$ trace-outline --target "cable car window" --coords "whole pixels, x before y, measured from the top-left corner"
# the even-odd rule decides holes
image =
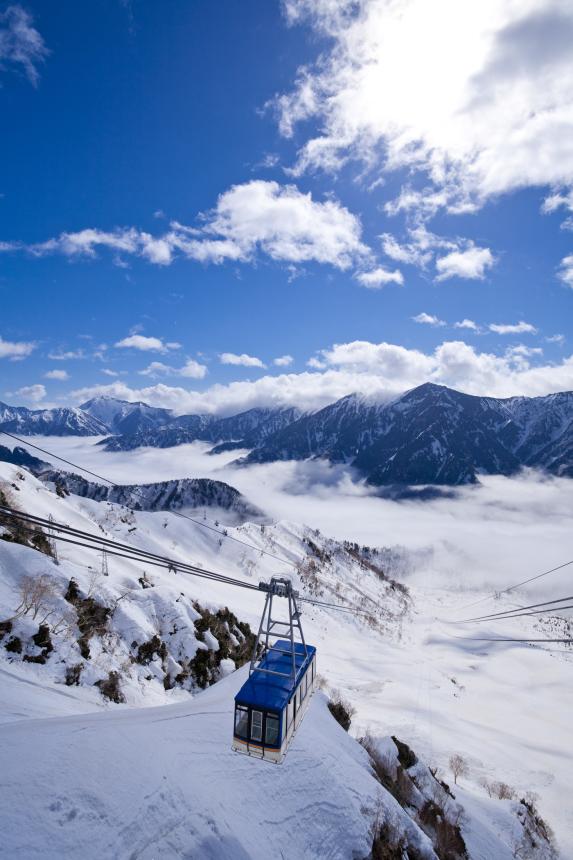
[[[255,741],[262,741],[262,721],[263,715],[261,711],[253,710],[251,716],[251,739]]]
[[[277,717],[267,714],[266,718],[265,737],[265,744],[276,745],[277,743],[279,732],[279,721]]]
[[[248,708],[240,705],[236,707],[235,716],[235,735],[242,737],[248,737]]]

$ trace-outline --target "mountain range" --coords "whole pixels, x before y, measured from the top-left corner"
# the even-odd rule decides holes
[[[349,464],[372,485],[459,485],[477,483],[480,474],[512,475],[526,466],[560,476],[573,477],[573,392],[563,392],[540,397],[493,398],[470,395],[429,382],[389,400],[351,394],[315,412],[302,412],[294,407],[256,408],[225,418],[208,415],[185,415],[177,417],[165,409],[103,397],[94,398],[74,409],[32,410],[0,404],[0,429],[22,434],[69,435],[106,435],[100,443],[108,451],[128,451],[144,446],[166,448],[198,440],[213,443],[212,453],[245,448],[250,452],[236,463],[243,464],[323,458],[333,463]]]

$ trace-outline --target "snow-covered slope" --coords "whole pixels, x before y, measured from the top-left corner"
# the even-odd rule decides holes
[[[197,641],[195,623],[205,608],[214,614],[227,605],[240,621],[257,624],[263,598],[242,590],[109,557],[109,577],[97,576],[102,560],[75,546],[60,546],[59,566],[36,550],[0,541],[0,618],[13,613],[22,576],[46,572],[59,583],[58,606],[65,606],[64,588],[73,576],[84,599],[90,591],[103,606],[116,606],[107,633],[89,639],[90,658],[82,657],[76,627],[53,635],[54,649],[43,664],[23,662],[23,655],[41,656],[42,645],[33,642],[39,619],[25,619],[7,635],[23,638],[23,652],[5,651],[6,635],[0,644],[1,712],[6,724],[0,731],[0,754],[8,778],[0,781],[0,824],[8,856],[74,857],[80,836],[84,856],[269,857],[368,857],[377,821],[391,820],[420,852],[425,844],[419,816],[432,794],[446,801],[421,764],[436,766],[461,805],[460,827],[470,858],[511,860],[526,832],[518,820],[528,812],[518,801],[529,789],[541,795],[540,809],[556,829],[561,856],[569,860],[573,819],[562,798],[567,795],[573,758],[569,742],[571,656],[510,643],[494,647],[471,641],[476,632],[448,622],[460,598],[427,588],[407,592],[393,580],[412,564],[380,523],[381,552],[333,540],[308,527],[285,522],[262,526],[248,522],[228,533],[285,560],[301,591],[373,611],[372,621],[307,606],[303,618],[307,639],[317,646],[325,690],[339,689],[356,709],[351,730],[354,735],[370,734],[385,758],[391,734],[410,744],[421,760],[408,771],[413,805],[396,805],[373,774],[368,757],[331,719],[320,696],[315,697],[283,767],[243,759],[230,753],[232,693],[241,678],[234,674],[202,694],[193,676],[165,685],[205,644],[218,651],[217,641]],[[21,508],[118,539],[255,582],[283,570],[280,562],[167,513],[127,512],[116,505],[73,496],[61,498],[18,466],[0,464],[0,475]],[[555,621],[524,619],[493,631],[543,635]],[[516,788],[517,801],[490,799],[480,780],[503,780]],[[107,680],[115,670],[126,704],[108,703],[94,682]],[[447,761],[454,751],[466,757],[470,773],[454,788]],[[157,635],[168,651],[143,651],[147,664],[133,659]],[[65,685],[67,669],[83,663],[79,685]],[[213,679],[234,668],[221,660]],[[174,703],[156,712],[139,706]],[[549,850],[538,848],[531,857],[551,857]],[[491,635],[490,626],[476,627],[481,637]],[[82,716],[93,709],[105,712],[96,716]],[[35,825],[22,828],[26,814]],[[142,585],[144,571],[153,586]]]

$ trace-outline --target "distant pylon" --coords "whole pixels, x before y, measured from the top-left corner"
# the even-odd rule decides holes
[[[107,555],[105,548],[102,552],[101,574],[104,576],[109,576],[108,562]]]
[[[47,534],[47,538],[50,549],[51,554],[54,564],[59,565],[59,561],[56,540],[55,542],[54,535],[54,530],[50,527],[48,527]],[[50,523],[54,522],[53,514],[49,514],[48,519]]]

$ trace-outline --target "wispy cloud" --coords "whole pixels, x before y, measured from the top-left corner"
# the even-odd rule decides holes
[[[533,334],[537,333],[537,328],[531,324],[524,321],[520,321],[515,324],[497,324],[493,323],[488,326],[489,330],[495,333],[503,335],[528,333]]]
[[[293,363],[294,359],[292,356],[287,354],[273,359],[273,364],[280,367],[285,367],[289,366]]]
[[[573,254],[572,254],[562,258],[558,271],[558,277],[565,285],[573,289]]]
[[[81,348],[76,350],[60,350],[52,351],[48,353],[48,358],[51,360],[60,361],[81,359],[85,358],[85,353]]]
[[[115,348],[128,348],[146,352],[149,351],[162,353],[166,353],[170,350],[177,350],[182,346],[176,342],[169,342],[165,343],[162,339],[155,337],[138,334],[132,334],[115,343]]]
[[[425,270],[434,262],[436,271],[435,280],[439,282],[454,277],[465,279],[483,279],[487,270],[493,266],[496,261],[490,249],[477,247],[472,240],[461,237],[444,237],[431,232],[424,223],[416,222],[407,229],[407,240],[401,243],[394,235],[387,233],[381,234],[382,249],[384,254],[393,260]]]
[[[463,320],[454,323],[454,328],[459,329],[465,329],[477,332],[481,330],[480,326],[474,321],[465,317]]]
[[[446,323],[435,315],[431,315],[425,312],[422,312],[411,318],[415,323],[430,325],[436,327],[441,327],[446,325]]]
[[[355,279],[363,286],[372,289],[378,289],[390,283],[394,283],[402,286],[404,282],[404,277],[398,269],[390,271],[382,267],[378,267],[372,270],[361,272],[355,275]]]
[[[44,376],[46,379],[60,381],[65,381],[70,378],[68,372],[65,370],[54,369],[45,373]]]
[[[0,71],[5,68],[21,68],[32,85],[36,86],[39,79],[38,67],[44,62],[49,53],[42,37],[38,31],[33,25],[33,17],[21,6],[16,4],[7,7],[5,11],[0,14]]]
[[[480,280],[484,279],[487,269],[491,268],[495,261],[492,253],[489,248],[480,248],[472,245],[465,250],[459,250],[453,251],[436,260],[436,280],[441,281],[455,277],[466,279]]]
[[[139,375],[152,377],[171,376],[177,376],[196,379],[201,379],[205,377],[208,371],[207,367],[192,359],[188,359],[182,367],[173,367],[157,361],[151,363],[148,367],[143,370],[139,371]]]
[[[40,384],[32,384],[34,385],[24,386],[13,392],[8,392],[9,396],[18,397],[34,404],[38,403],[44,399],[46,395],[46,389],[44,385]]]
[[[227,365],[265,368],[266,366],[260,358],[243,353],[244,354],[237,354],[226,352],[219,354],[219,359],[222,364]]]
[[[32,342],[15,342],[4,340],[0,335],[0,358],[8,358],[13,361],[22,360],[31,354],[36,347],[36,343]]]

